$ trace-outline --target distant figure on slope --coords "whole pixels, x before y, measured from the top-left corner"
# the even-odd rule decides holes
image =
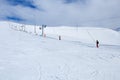
[[[99,42],[100,41],[96,40],[96,47],[99,48]]]

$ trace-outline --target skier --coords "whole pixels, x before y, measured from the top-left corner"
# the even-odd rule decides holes
[[[96,40],[96,47],[99,48],[99,42],[100,41]]]
[[[59,40],[61,40],[61,36],[59,34]]]

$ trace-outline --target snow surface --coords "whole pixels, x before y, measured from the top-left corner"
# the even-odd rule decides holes
[[[44,37],[40,36],[42,31],[38,28],[42,26],[36,26],[37,32],[38,33],[34,33],[34,26],[30,25],[25,25],[25,31],[22,31],[21,27],[21,24],[14,23],[8,22],[0,22],[0,75],[0,80],[119,80],[120,78],[120,33],[110,29],[103,28],[85,27],[81,28],[73,27],[64,27],[66,26],[58,27],[49,27],[45,28],[45,31],[46,37]],[[100,48],[96,48],[95,45],[95,40],[97,40],[97,38],[100,42]],[[59,34],[61,36],[62,40],[58,40],[58,39]]]

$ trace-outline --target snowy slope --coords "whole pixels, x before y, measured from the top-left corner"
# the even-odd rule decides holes
[[[73,32],[76,32],[76,29],[75,30],[71,28],[67,29],[62,27],[57,31],[58,28],[55,28],[51,27],[48,32],[48,28],[46,28],[46,33],[47,37],[45,38],[40,36],[38,36],[42,33],[38,33],[39,35],[35,35],[32,31],[33,31],[31,27],[30,26],[26,28],[26,32],[19,31],[19,29],[11,29],[10,23],[6,22],[0,22],[0,74],[0,80],[119,80],[120,78],[119,73],[120,75],[120,68],[119,70],[120,64],[120,51],[119,38],[118,38],[120,34],[112,30],[108,29],[101,30],[101,27],[100,29],[96,28],[85,28],[79,29],[77,30],[78,32],[73,34]],[[99,39],[102,44],[101,44],[100,48],[95,48],[97,47],[93,46],[94,42],[93,41],[88,33],[90,33],[94,38],[95,39]],[[62,40],[60,42],[57,38],[58,34],[62,36]],[[72,36],[77,34],[77,33],[81,33],[79,37],[74,36]],[[83,32],[85,37],[82,37]],[[89,31],[90,32],[86,32],[86,29]],[[18,26],[21,24],[15,24]],[[64,32],[61,32],[61,28],[62,30]],[[31,29],[31,34],[29,32]],[[104,41],[102,43],[102,40],[106,40]],[[87,37],[85,36],[89,36],[89,38]],[[108,41],[110,42],[105,42]]]
[[[87,27],[72,27],[64,26],[60,26],[58,27],[49,27],[45,28],[45,34],[49,37],[53,38],[58,39],[58,36],[61,36],[62,38],[62,40],[72,41],[76,41],[84,43],[87,43],[94,44],[96,40],[99,40],[101,44],[108,45],[120,45],[120,33],[111,29],[103,28]],[[35,26],[29,25],[24,25],[25,27],[25,31],[27,31],[29,33],[34,33],[34,28]],[[19,27],[23,25],[22,24],[10,23],[9,22],[9,26],[10,26],[15,29],[16,28],[17,30],[21,30],[21,27]],[[42,27],[40,26],[36,26],[36,31],[36,32],[39,36],[40,34],[41,36],[42,30],[38,29]]]
[[[96,40],[99,40],[101,44],[105,44],[114,45],[120,44],[120,34],[117,32],[110,29],[102,28],[88,27],[83,27],[75,28],[71,27],[73,28],[69,27],[62,27],[58,28],[54,27],[50,27],[49,29],[49,26],[46,30],[46,35],[47,33],[49,37],[51,35],[49,34],[60,35],[64,38],[63,39],[67,40],[78,41],[86,43],[95,43]]]

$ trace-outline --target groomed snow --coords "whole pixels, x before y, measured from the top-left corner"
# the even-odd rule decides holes
[[[0,75],[0,80],[119,80],[120,78],[119,73],[120,75],[120,33],[113,30],[104,28],[86,27],[81,28],[65,27],[49,27],[45,28],[45,31],[46,37],[39,36],[41,35],[41,30],[39,30],[39,26],[37,26],[37,36],[34,32],[34,26],[28,25],[26,25],[26,31],[21,31],[21,24],[19,24],[8,22],[0,22]],[[100,42],[100,48],[96,48],[95,45],[95,41],[97,38]],[[62,40],[58,40],[58,39],[59,34],[61,36]]]

